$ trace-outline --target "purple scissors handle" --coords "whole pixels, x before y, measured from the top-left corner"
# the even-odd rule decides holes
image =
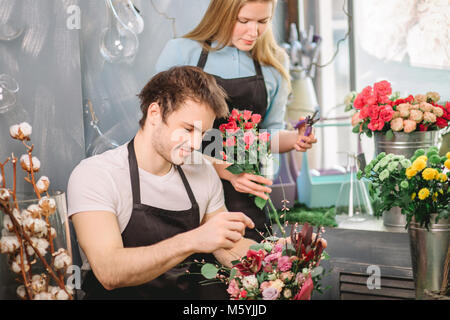
[[[297,129],[304,124],[306,124],[306,130],[304,136],[308,136],[311,134],[313,126],[313,124],[317,122],[321,118],[316,118],[318,111],[315,111],[313,115],[312,116],[308,116],[304,119],[299,121],[295,126],[295,129]]]

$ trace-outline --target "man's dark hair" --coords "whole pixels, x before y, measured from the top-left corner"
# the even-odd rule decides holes
[[[181,66],[177,67],[173,67],[168,70],[158,73],[147,83],[138,96],[141,102],[141,110],[143,115],[139,123],[143,129],[146,119],[149,105],[155,102],[159,104],[162,114],[162,120],[165,122],[168,116],[179,108],[188,99],[207,105],[213,110],[217,118],[222,118],[228,116],[229,110],[226,101],[227,96],[225,92],[216,82],[214,77],[205,73],[201,68],[189,66]]]

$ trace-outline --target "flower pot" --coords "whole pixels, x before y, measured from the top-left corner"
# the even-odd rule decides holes
[[[437,146],[439,131],[426,131],[424,132],[413,132],[409,133],[399,132],[394,132],[394,137],[392,140],[388,140],[385,135],[379,132],[374,132],[375,150],[375,158],[379,153],[384,152],[387,154],[391,153],[397,155],[402,155],[409,159],[413,156],[415,151],[421,148],[426,149],[432,146]],[[383,213],[383,217],[384,225],[389,226],[400,226],[404,227],[406,223],[405,217],[400,212],[400,208],[392,208],[391,210]]]
[[[416,299],[423,299],[425,296],[424,290],[433,291],[439,291],[441,287],[443,279],[445,261],[448,248],[450,244],[449,240],[450,228],[450,219],[440,219],[437,224],[431,223],[429,229],[422,228],[417,222],[411,221],[408,231],[410,239],[411,260],[416,291]],[[435,213],[432,218],[431,222],[435,222]]]

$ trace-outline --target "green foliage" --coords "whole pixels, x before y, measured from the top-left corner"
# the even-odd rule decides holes
[[[296,202],[293,208],[291,208],[286,214],[285,220],[291,223],[296,223],[303,224],[306,222],[313,226],[337,227],[337,223],[335,219],[335,212],[334,207],[316,208],[312,209],[303,204]],[[279,215],[283,215],[282,211],[278,211]]]
[[[207,279],[214,279],[218,273],[219,269],[212,264],[208,263],[207,263],[203,265],[201,269],[201,274]]]

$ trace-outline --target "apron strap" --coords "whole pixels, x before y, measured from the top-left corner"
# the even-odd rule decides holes
[[[262,69],[260,63],[255,59],[253,59],[253,61],[256,73],[258,79],[262,79],[264,82],[264,78],[262,73]]]
[[[184,186],[187,192],[193,208],[198,209],[198,204],[196,200],[192,190],[188,181],[181,167],[179,166],[175,166],[175,167],[178,171],[180,175]]]
[[[140,183],[138,166],[135,152],[134,143],[134,137],[129,143],[127,147],[128,149],[128,155],[130,174],[131,183],[133,200],[133,204],[139,204],[141,203],[140,192]]]
[[[203,48],[197,64],[197,67],[201,68],[203,70],[206,64],[208,57],[208,51],[204,48]],[[211,45],[211,43],[210,41],[206,41],[207,44],[210,45]]]

